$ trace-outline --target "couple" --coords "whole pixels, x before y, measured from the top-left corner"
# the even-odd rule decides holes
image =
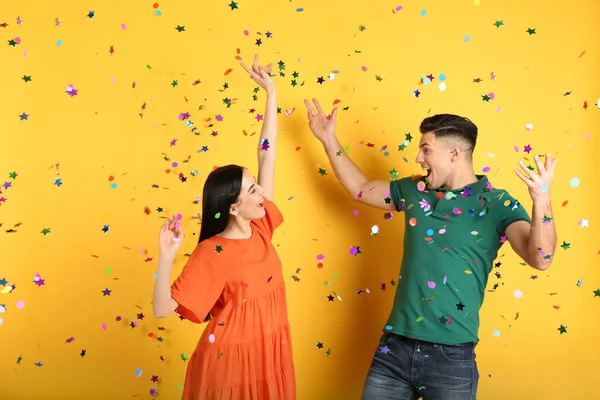
[[[556,162],[548,153],[543,164],[538,155],[534,157],[537,171],[521,162],[515,172],[528,186],[533,203],[532,219],[520,203],[503,190],[494,188],[485,175],[474,174],[472,155],[477,137],[477,128],[469,119],[449,114],[435,115],[424,119],[420,126],[421,138],[416,162],[428,171],[426,176],[417,175],[392,181],[369,181],[344,151],[335,135],[336,108],[328,118],[315,98],[313,104],[306,100],[310,130],[323,144],[336,176],[354,200],[389,211],[404,211],[406,224],[401,272],[392,310],[374,355],[362,394],[364,400],[469,400],[476,398],[478,375],[474,352],[478,339],[479,316],[488,277],[499,249],[507,239],[515,252],[533,268],[543,270],[549,267],[557,243],[549,192]],[[296,400],[296,384],[281,262],[271,241],[274,232],[284,219],[273,200],[277,119],[276,90],[269,73],[273,64],[262,67],[255,56],[252,68],[241,65],[267,93],[266,113],[258,146],[258,182],[246,168],[235,165],[220,167],[209,174],[203,189],[202,222],[199,241],[178,278],[170,285],[172,263],[183,238],[180,220],[175,215],[165,222],[160,231],[158,274],[154,287],[153,308],[155,317],[167,317],[173,310],[194,323],[209,322],[188,364],[183,399],[230,400]]]

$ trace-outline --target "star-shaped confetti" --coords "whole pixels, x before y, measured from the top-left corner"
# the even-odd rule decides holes
[[[178,32],[182,32],[185,31],[185,26],[179,26],[178,24],[176,28],[175,28]]]
[[[234,1],[232,1],[229,5],[229,7],[232,9],[230,10],[238,9],[238,3]]]
[[[26,82],[28,82],[32,81],[31,76],[29,76],[23,75],[22,79]]]
[[[595,297],[600,297],[600,288],[598,289],[594,291],[593,290],[594,296]]]
[[[567,327],[562,325],[562,323],[559,328],[556,329],[559,330],[560,334],[567,333]]]
[[[110,296],[110,294],[112,291],[113,290],[109,290],[107,287],[106,289],[102,291],[103,295],[103,297],[106,296]]]
[[[24,120],[28,120],[29,114],[27,114],[24,112],[20,115],[19,116],[21,121]]]
[[[533,28],[528,28],[527,31],[528,34],[531,35],[536,34],[536,30],[535,28],[531,29]]]
[[[41,232],[41,233],[45,235],[49,233],[51,233],[50,230],[50,228],[43,228]]]
[[[89,11],[89,14],[88,12],[87,17],[89,17],[90,20],[94,18],[95,16],[95,11]]]
[[[570,243],[566,243],[564,240],[563,243],[560,247],[561,247],[565,250],[569,249],[570,247]]]
[[[55,20],[55,26],[60,27],[61,27],[62,23],[61,22],[57,17]]]
[[[319,168],[318,173],[322,176],[327,175],[326,170],[327,169]]]
[[[494,24],[498,29],[499,27],[504,25],[504,24],[503,20],[497,20]]]
[[[9,46],[16,47],[17,43],[14,39],[12,39],[8,40],[8,42]]]
[[[325,80],[324,81],[324,77],[320,76],[322,77],[318,77],[317,79],[317,83],[322,84],[323,84]]]

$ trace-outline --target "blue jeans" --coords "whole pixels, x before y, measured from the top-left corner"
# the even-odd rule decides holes
[[[367,376],[361,400],[416,400],[420,397],[424,400],[475,400],[479,375],[475,359],[475,343],[455,345],[444,345],[416,340],[386,332],[382,336]]]

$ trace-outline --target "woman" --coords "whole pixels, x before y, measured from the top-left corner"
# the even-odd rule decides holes
[[[158,277],[154,285],[153,310],[156,317],[167,317],[173,310],[194,323],[209,321],[188,364],[183,395],[183,400],[295,400],[296,386],[286,302],[286,294],[280,260],[271,241],[274,230],[284,221],[281,213],[272,201],[274,194],[274,176],[277,123],[276,90],[269,74],[272,64],[261,68],[255,55],[252,69],[240,64],[267,93],[266,113],[258,148],[259,174],[257,183],[248,170],[236,165],[229,165],[213,170],[206,180],[203,191],[202,222],[199,241],[179,276],[170,287],[169,283],[173,260],[180,246],[183,235],[178,219],[172,215],[160,229]]]

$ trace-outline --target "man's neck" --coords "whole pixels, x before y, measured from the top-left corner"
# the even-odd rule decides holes
[[[476,176],[472,167],[463,169],[462,171],[457,169],[454,173],[444,187],[447,190],[456,190],[477,182],[479,180]]]

